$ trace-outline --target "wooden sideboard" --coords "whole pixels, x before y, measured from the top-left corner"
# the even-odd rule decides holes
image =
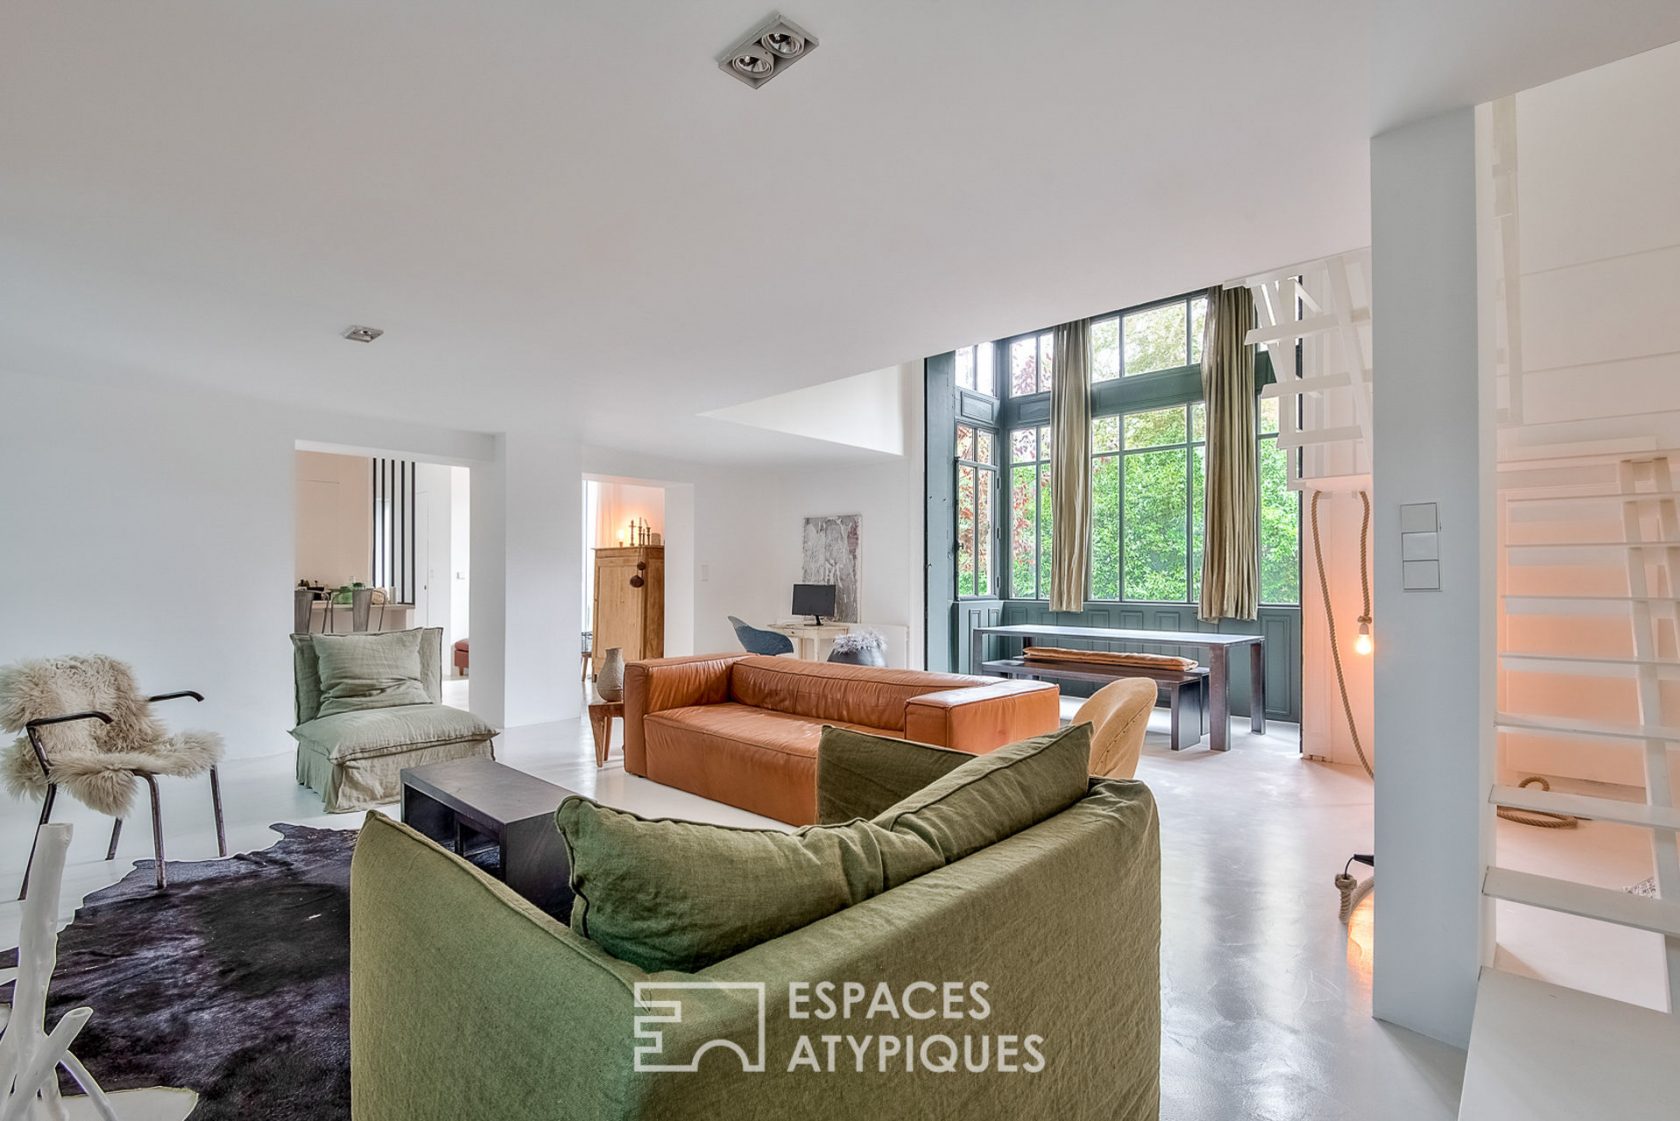
[[[620,647],[626,662],[664,656],[664,546],[633,547],[601,547],[594,550],[594,600],[592,654],[592,672],[598,672],[607,648]]]

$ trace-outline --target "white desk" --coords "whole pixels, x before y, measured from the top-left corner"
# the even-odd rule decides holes
[[[790,623],[773,623],[764,628],[792,639],[795,645],[794,655],[803,660],[825,660],[835,638],[849,633],[855,625],[840,623],[825,623],[821,625]]]
[[[910,666],[909,655],[909,631],[907,626],[899,624],[829,622],[818,626],[807,623],[784,620],[769,624],[764,628],[789,637],[795,644],[794,655],[804,660],[823,661],[829,656],[835,638],[845,634],[861,631],[877,633],[884,641],[887,664],[892,667],[902,668]]]

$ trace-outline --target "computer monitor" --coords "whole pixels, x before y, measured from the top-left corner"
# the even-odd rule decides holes
[[[792,612],[796,615],[807,615],[812,616],[816,625],[821,626],[823,616],[833,617],[835,611],[836,597],[836,586],[831,584],[796,584],[793,589]]]

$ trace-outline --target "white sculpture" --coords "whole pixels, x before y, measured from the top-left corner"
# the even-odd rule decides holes
[[[92,1014],[92,1008],[80,1007],[67,1012],[49,1033],[45,1026],[46,995],[56,961],[57,939],[56,925],[65,859],[72,828],[66,824],[47,824],[40,828],[29,893],[23,907],[17,970],[0,970],[0,983],[15,981],[12,1007],[0,1009],[0,1121],[65,1121],[95,1117],[105,1121],[181,1121],[196,1107],[197,1095],[189,1090],[158,1088],[106,1094],[69,1048]],[[62,1065],[84,1092],[85,1097],[61,1097],[56,1069]]]

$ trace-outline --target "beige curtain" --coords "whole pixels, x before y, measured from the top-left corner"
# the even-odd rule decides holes
[[[1205,527],[1200,617],[1208,622],[1224,618],[1255,619],[1259,602],[1258,470],[1255,422],[1255,350],[1244,341],[1253,323],[1253,299],[1247,288],[1225,289],[1209,289],[1202,357],[1207,436],[1205,499]]]
[[[1089,319],[1057,326],[1053,332],[1053,374],[1051,404],[1052,454],[1052,552],[1050,574],[1050,610],[1060,612],[1083,611],[1088,583],[1089,533],[1091,509],[1090,466],[1090,378],[1091,356]]]

